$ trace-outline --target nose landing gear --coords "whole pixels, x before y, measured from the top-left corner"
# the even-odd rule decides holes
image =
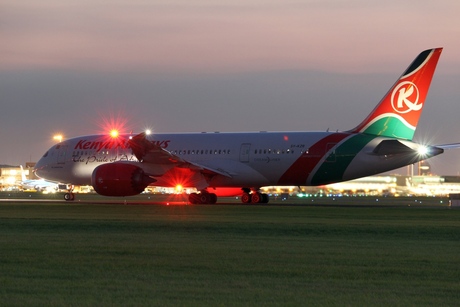
[[[75,199],[75,194],[73,192],[74,187],[75,186],[71,185],[68,190],[68,192],[64,194],[64,199],[67,201],[74,201]]]

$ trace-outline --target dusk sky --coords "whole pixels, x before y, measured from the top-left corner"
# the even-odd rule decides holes
[[[52,137],[56,132],[68,137],[99,133],[107,122],[124,120],[126,131],[138,132],[150,127],[155,132],[248,131],[269,131],[346,130],[354,127],[365,118],[415,57],[423,50],[436,47],[444,47],[414,140],[439,144],[460,142],[460,0],[425,1],[311,0],[300,1],[224,0],[220,1],[198,0],[133,0],[129,1],[3,0],[0,4],[0,164],[18,165],[30,161],[37,161],[53,143]],[[460,175],[460,148],[430,160],[434,172],[441,175]]]

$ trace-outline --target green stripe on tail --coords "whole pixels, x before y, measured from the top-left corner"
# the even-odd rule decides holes
[[[415,129],[407,125],[402,121],[398,118],[392,116],[389,116],[379,119],[373,123],[362,132],[368,134],[398,138],[410,140],[412,139],[415,133]]]
[[[362,134],[358,134],[353,136],[337,147],[333,150],[315,173],[312,179],[311,185],[320,185],[343,181],[343,174],[351,162],[355,157],[365,146],[367,144],[377,136]]]

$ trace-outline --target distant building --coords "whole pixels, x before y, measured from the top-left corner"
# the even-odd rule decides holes
[[[16,189],[18,188],[18,184],[21,180],[21,168],[18,166],[0,165],[0,186],[1,190],[9,190]]]
[[[418,175],[421,176],[430,176],[432,175],[431,170],[431,166],[428,161],[424,160],[423,160],[418,163]]]
[[[0,165],[0,190],[6,191],[11,190],[16,190],[20,188],[20,184],[22,180],[22,171],[20,166]],[[38,179],[34,172],[33,174],[33,169],[36,163],[34,162],[25,162],[24,172],[26,179]]]

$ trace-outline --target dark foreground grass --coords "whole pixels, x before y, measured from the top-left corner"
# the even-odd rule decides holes
[[[332,207],[232,206],[85,205],[13,204],[1,203],[0,208],[0,301],[2,305],[39,305],[43,306],[92,305],[224,306],[247,305],[284,305],[337,306],[378,305],[387,306],[428,305],[457,306],[460,298],[460,211],[443,208]]]

